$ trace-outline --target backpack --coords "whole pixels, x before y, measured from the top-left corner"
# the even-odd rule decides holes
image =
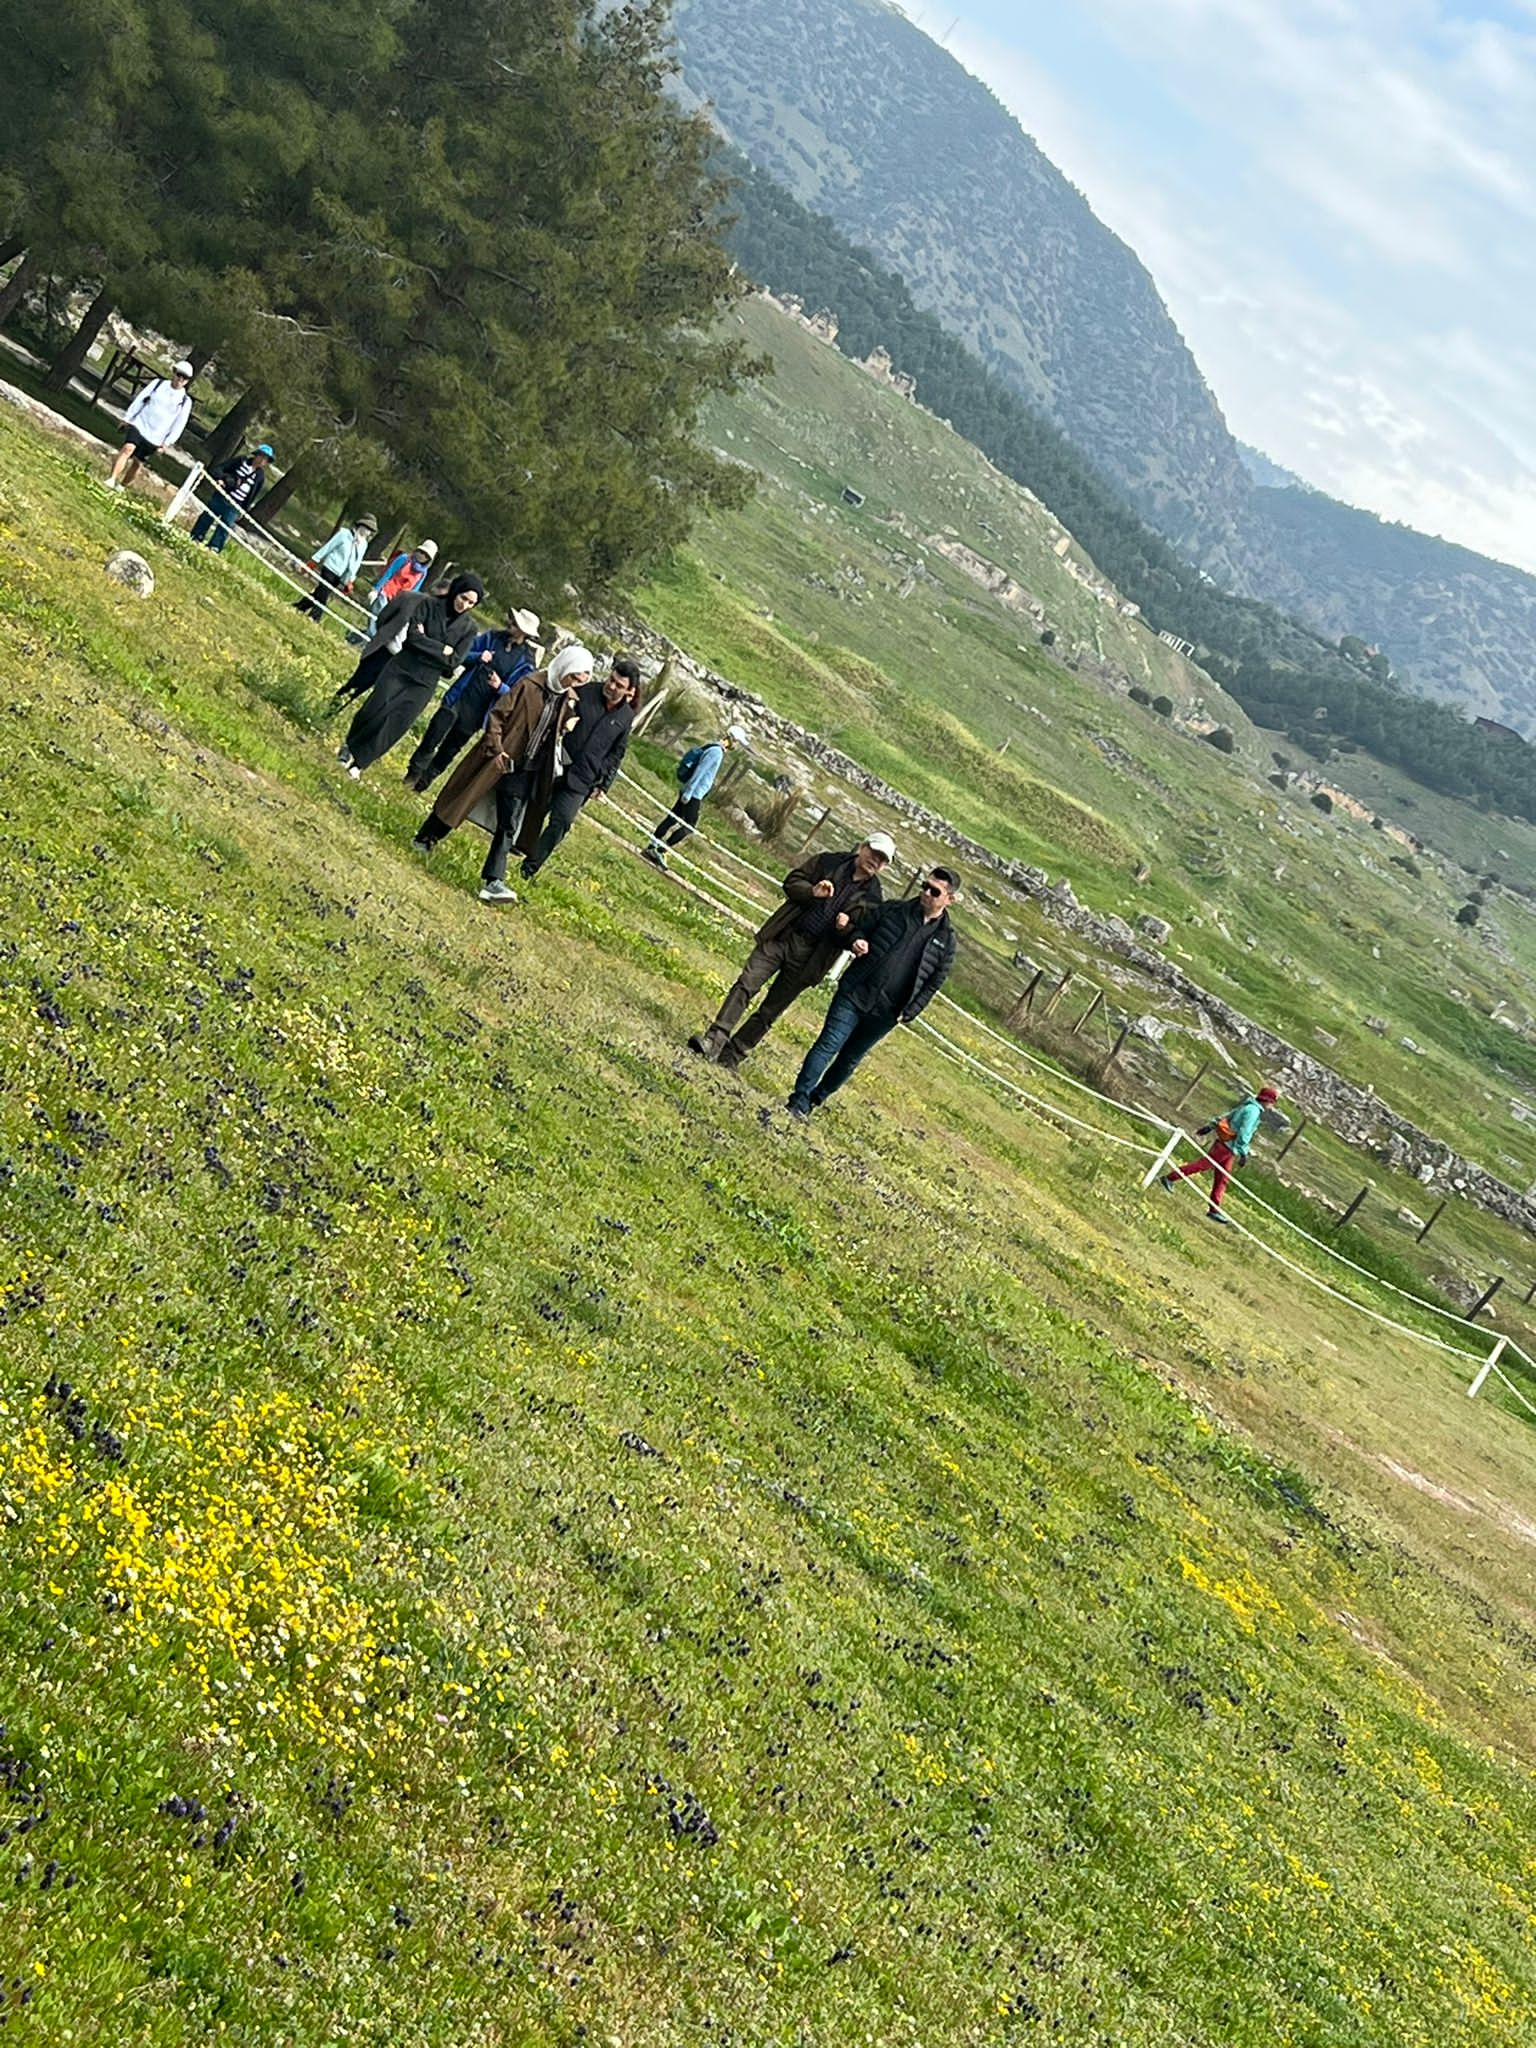
[[[676,778],[680,785],[687,781],[698,765],[705,751],[704,744],[695,744],[687,749],[678,761],[676,768]]]

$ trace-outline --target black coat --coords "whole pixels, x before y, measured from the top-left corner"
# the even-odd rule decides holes
[[[410,612],[404,645],[392,666],[398,666],[400,673],[420,682],[453,675],[461,665],[478,628],[474,608],[456,614],[448,597],[427,597]]]
[[[564,740],[565,763],[564,782],[568,789],[584,798],[594,792],[606,793],[613,783],[625,758],[634,716],[634,705],[627,700],[611,709],[604,703],[604,685],[594,679],[576,690],[575,699],[579,722]]]
[[[816,884],[830,879],[836,897],[851,883],[855,854],[851,850],[826,852],[809,857],[786,876],[781,884],[786,900],[759,928],[754,941],[759,946],[791,937],[814,902]],[[841,953],[849,948],[862,927],[867,931],[882,906],[882,886],[878,875],[870,875],[837,906],[849,916],[849,926],[840,931],[830,924],[818,941],[804,971],[820,981]]]
[[[838,993],[848,995],[859,1007],[861,990],[868,1000],[878,985],[879,971],[887,956],[911,933],[914,924],[922,919],[921,899],[908,899],[885,905],[872,925],[866,925],[861,935],[866,938],[869,950],[842,977]],[[911,984],[895,1005],[900,1022],[911,1024],[942,987],[953,966],[956,944],[954,930],[946,910],[931,923],[930,934],[919,955]]]

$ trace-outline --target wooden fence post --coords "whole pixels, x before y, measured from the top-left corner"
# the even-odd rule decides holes
[[[1369,1183],[1358,1193],[1343,1212],[1330,1227],[1331,1232],[1336,1231],[1351,1221],[1371,1191]]]
[[[1474,1320],[1492,1301],[1504,1284],[1504,1276],[1496,1276],[1470,1310],[1468,1320]]]
[[[1072,1035],[1079,1035],[1082,1030],[1103,1005],[1104,997],[1102,990],[1097,990],[1088,1008],[1072,1027]]]
[[[831,806],[825,806],[814,821],[801,844],[797,850],[798,854],[804,854],[809,848],[813,839],[830,814]]]
[[[1032,1011],[1036,992],[1044,975],[1044,969],[1037,969],[1031,979],[1014,1004],[1005,1021],[1006,1029],[1021,1030],[1024,1018]]]
[[[1062,997],[1075,979],[1075,971],[1070,969],[1065,971],[1061,980],[1053,990],[1047,999],[1042,1013],[1044,1017],[1049,1017]]]
[[[1129,1019],[1121,1027],[1104,1064],[1105,1074],[1116,1063],[1132,1028]]]
[[[1176,1113],[1182,1111],[1209,1070],[1209,1062],[1205,1062],[1201,1066],[1182,1094],[1175,1105]]]
[[[1530,1305],[1536,1298],[1536,1281],[1533,1281],[1525,1297],[1525,1304]]]
[[[1297,1127],[1287,1138],[1276,1158],[1277,1164],[1284,1159],[1288,1152],[1304,1133],[1308,1126],[1308,1120],[1304,1118]]]
[[[1422,1243],[1447,1206],[1446,1200],[1441,1200],[1417,1234],[1416,1241]]]

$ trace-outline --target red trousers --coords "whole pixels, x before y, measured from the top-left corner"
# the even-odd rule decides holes
[[[1174,1170],[1170,1178],[1195,1177],[1211,1171],[1214,1175],[1210,1196],[1211,1207],[1220,1207],[1231,1176],[1230,1170],[1235,1156],[1231,1147],[1222,1139],[1212,1139],[1206,1149],[1209,1156],[1188,1163]]]

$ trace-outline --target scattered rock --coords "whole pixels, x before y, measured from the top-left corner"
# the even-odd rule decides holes
[[[1379,1017],[1369,1017],[1365,1020],[1365,1028],[1379,1036],[1386,1036],[1390,1028],[1387,1021]]]
[[[1137,931],[1152,943],[1161,946],[1166,942],[1171,934],[1171,924],[1167,921],[1150,914],[1144,914],[1137,919]]]
[[[1152,1014],[1144,1014],[1134,1020],[1131,1027],[1133,1035],[1160,1046],[1172,1026],[1169,1022]]]
[[[1314,1035],[1318,1041],[1326,1047],[1331,1048],[1337,1046],[1339,1041],[1337,1035],[1320,1026],[1314,1026]]]
[[[112,554],[104,565],[104,573],[141,598],[152,596],[155,586],[152,570],[142,556],[130,550],[120,549]]]

